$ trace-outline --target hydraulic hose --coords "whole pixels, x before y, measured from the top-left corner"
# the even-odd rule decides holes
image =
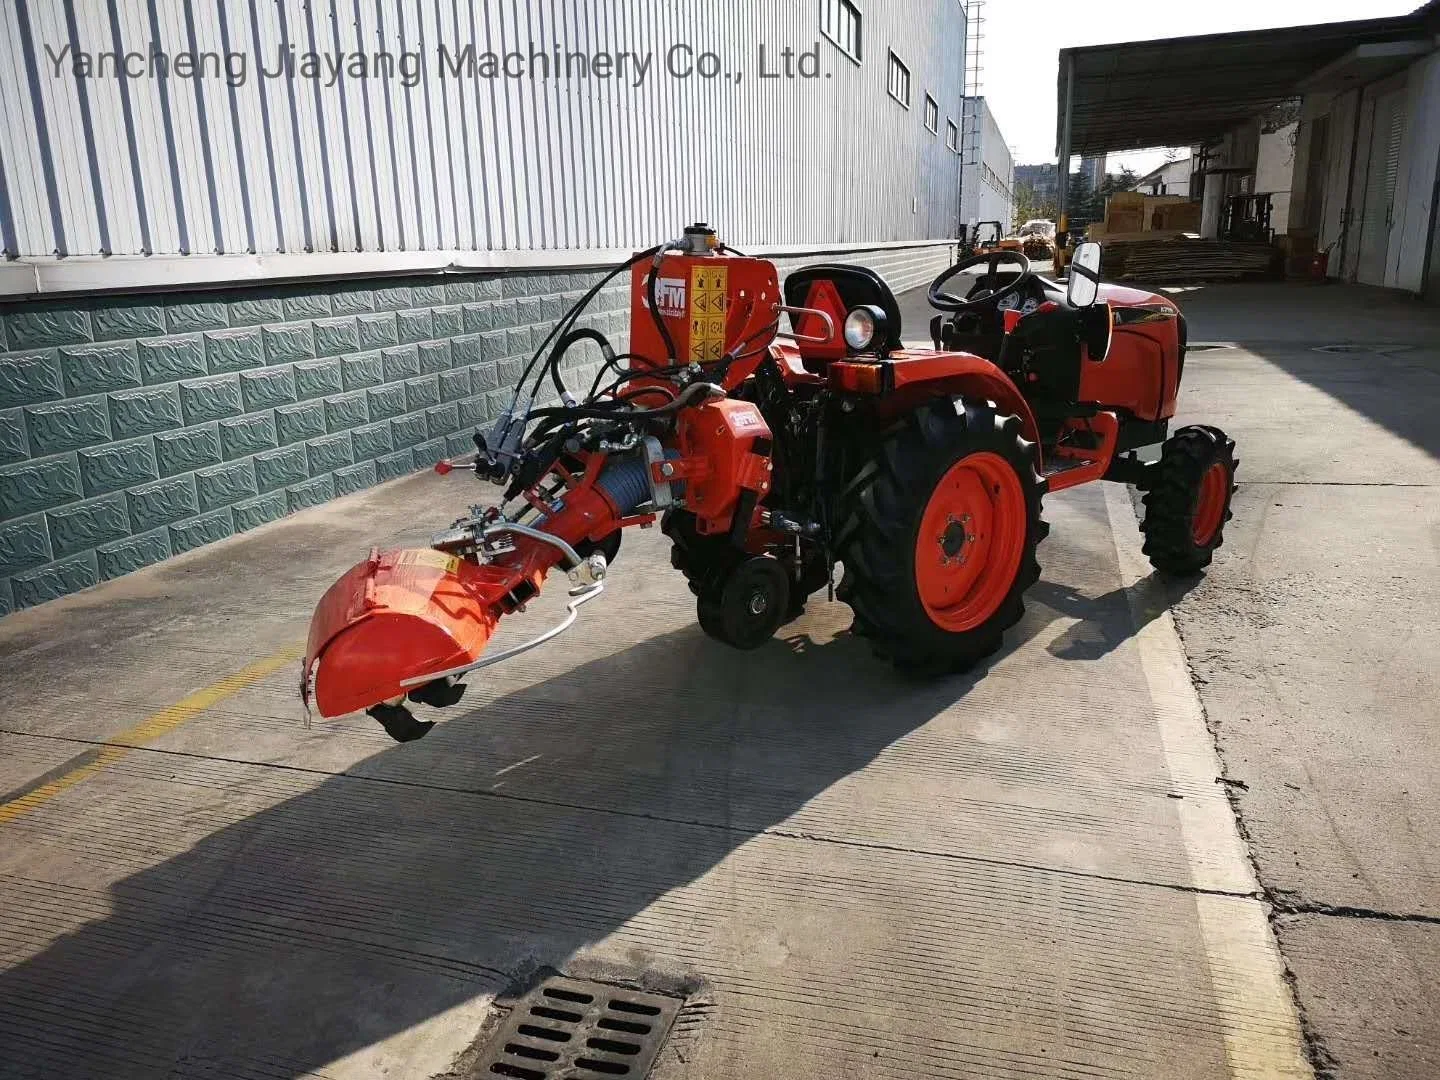
[[[535,366],[557,335],[567,332],[584,309],[601,289],[625,270],[663,251],[663,246],[658,245],[639,252],[607,272],[588,290],[554,326],[524,368],[512,394],[511,407],[517,402]],[[543,368],[538,377],[543,378]]]
[[[689,385],[671,402],[655,408],[623,410],[596,406],[548,407],[531,410],[527,418],[554,416],[570,419],[602,419],[628,421],[644,420],[671,414],[689,405],[697,398],[703,396],[725,397],[725,391],[717,385],[709,382],[697,382]]]
[[[571,404],[573,400],[563,382],[560,372],[560,360],[572,345],[583,340],[594,340],[602,350],[602,370],[616,362],[616,355],[609,341],[601,332],[590,327],[581,327],[567,331],[554,346],[547,363],[553,384],[562,401]]]

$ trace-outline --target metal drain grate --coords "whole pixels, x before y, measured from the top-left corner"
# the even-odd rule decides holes
[[[473,1075],[528,1080],[596,1080],[617,1077],[644,1080],[683,1002],[676,998],[593,982],[554,977],[547,979],[518,1002],[495,1037]]]

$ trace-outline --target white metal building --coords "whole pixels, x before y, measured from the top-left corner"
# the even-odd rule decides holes
[[[1188,156],[1163,163],[1138,179],[1132,186],[1131,190],[1151,195],[1188,195],[1190,190],[1193,159]]]
[[[1332,276],[1419,293],[1429,290],[1428,295],[1440,295],[1440,237],[1436,230],[1436,198],[1440,183],[1440,50],[1440,10],[1434,10],[1428,33],[1403,42],[1360,47],[1307,82],[1296,147],[1292,193],[1292,222],[1298,211],[1317,235],[1317,247],[1330,250],[1329,271]]]
[[[472,432],[497,416],[526,361],[602,267],[705,219],[739,250],[776,258],[782,274],[804,261],[853,261],[879,270],[897,291],[926,283],[953,258],[958,216],[963,92],[966,20],[960,0],[686,0],[214,0],[111,0],[107,3],[12,0],[0,5],[0,616],[469,450]],[[597,295],[584,323],[624,350],[629,300],[624,282]],[[592,343],[566,359],[572,374],[599,356]]]
[[[662,0],[534,0],[522,4],[318,2],[53,4],[32,2],[0,6],[0,114],[7,134],[0,191],[5,293],[146,281],[165,284],[432,265],[453,252],[462,264],[511,265],[520,253],[610,254],[671,235],[686,221],[708,219],[736,244],[762,247],[926,240],[954,236],[959,158],[944,136],[962,112],[965,17],[957,0],[862,5],[848,0],[699,0],[682,6]],[[148,256],[143,268],[59,261]]]
[[[1000,221],[1004,232],[1008,232],[1015,226],[1014,169],[1013,157],[984,96],[965,98],[965,126],[962,134],[968,135],[969,143],[964,149],[965,162],[961,184],[961,219],[970,228],[980,221]]]

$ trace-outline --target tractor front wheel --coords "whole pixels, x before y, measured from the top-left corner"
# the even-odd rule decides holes
[[[839,547],[846,571],[838,595],[854,609],[856,629],[898,667],[928,674],[964,670],[1000,648],[1004,631],[1018,622],[1024,611],[1022,595],[1040,576],[1035,549],[1048,530],[1040,515],[1045,482],[1035,471],[1033,444],[1023,437],[1019,417],[999,414],[991,404],[945,399],[920,407],[883,441],[879,451],[847,491]]]
[[[1211,563],[1214,551],[1223,544],[1224,524],[1231,518],[1230,505],[1235,488],[1234,476],[1237,465],[1234,441],[1218,428],[1197,425],[1182,428],[1163,444],[1161,455],[1143,498],[1145,513],[1140,527],[1145,536],[1143,550],[1157,570],[1170,575],[1193,575]]]

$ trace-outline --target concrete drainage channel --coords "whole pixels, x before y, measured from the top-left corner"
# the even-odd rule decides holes
[[[627,1077],[639,1080],[647,1075],[683,1003],[679,998],[600,983],[553,976],[537,986],[517,1002],[467,1075],[475,1079],[501,1077],[513,1080],[597,1080],[604,1077]]]

